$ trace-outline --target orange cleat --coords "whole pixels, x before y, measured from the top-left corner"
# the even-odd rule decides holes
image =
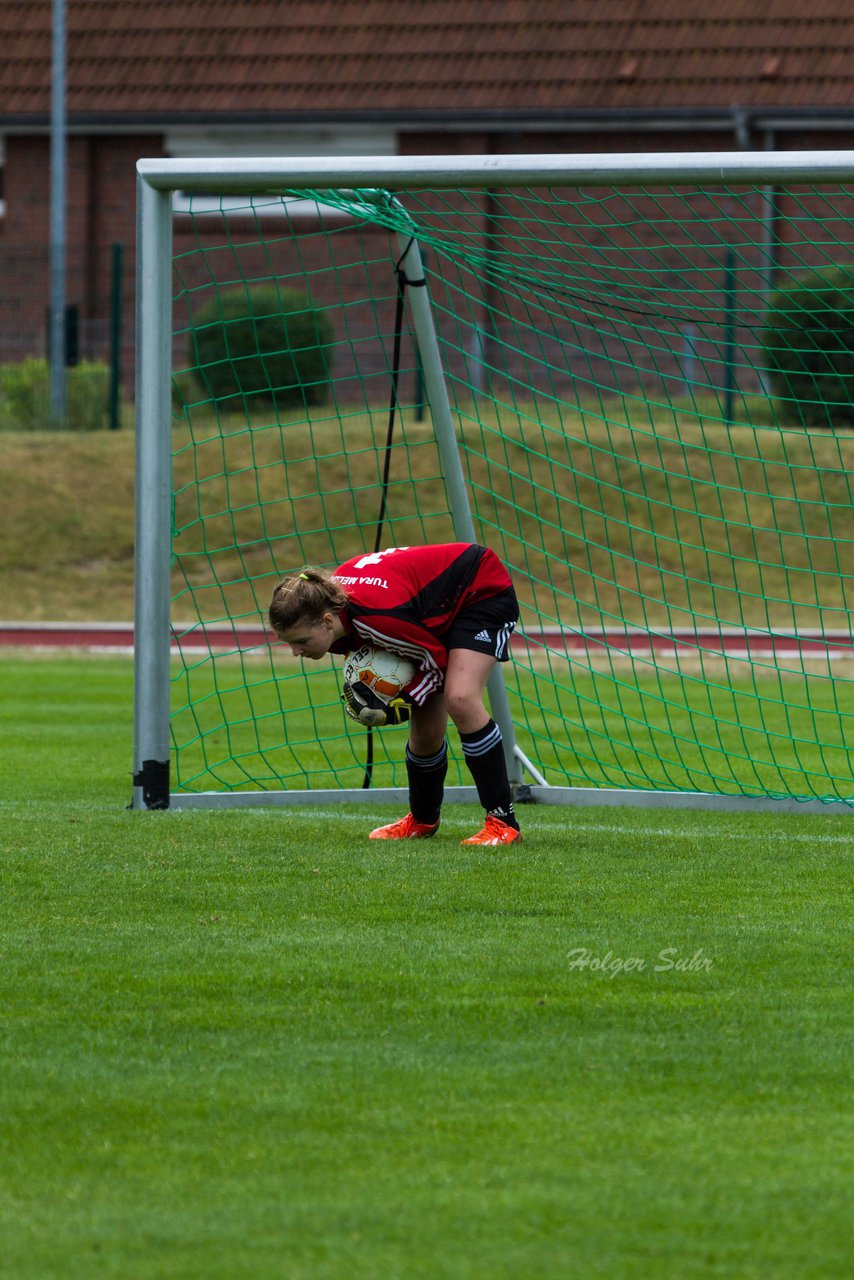
[[[488,813],[483,829],[475,835],[462,841],[463,845],[474,845],[495,846],[520,842],[522,838],[521,832],[493,815]]]
[[[427,838],[432,837],[439,828],[439,820],[433,824],[427,824],[416,821],[410,813],[400,820],[391,824],[376,829],[370,832],[369,839],[394,839]]]

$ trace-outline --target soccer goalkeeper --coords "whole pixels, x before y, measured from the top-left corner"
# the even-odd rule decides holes
[[[447,764],[446,728],[449,716],[459,732],[463,753],[486,813],[485,826],[463,844],[496,845],[519,842],[521,835],[512,802],[501,732],[484,704],[484,689],[495,663],[507,661],[510,637],[520,614],[510,575],[492,550],[475,544],[453,543],[394,548],[351,558],[330,574],[312,567],[286,577],[276,586],[269,609],[270,628],[300,658],[319,659],[330,653],[345,655],[366,642],[398,653],[417,665],[417,675],[387,707],[385,724],[409,723],[406,761],[411,810],[403,819],[370,832],[371,839],[425,838],[434,835],[439,826]],[[358,719],[358,709],[351,703],[348,713]]]

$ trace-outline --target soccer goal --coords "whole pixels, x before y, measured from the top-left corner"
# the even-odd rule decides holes
[[[438,157],[331,160],[141,160],[138,167],[137,456],[134,808],[405,799],[404,729],[367,732],[345,718],[335,663],[299,663],[265,631],[265,612],[277,579],[307,562],[330,568],[361,551],[461,539],[491,546],[512,572],[523,611],[510,662],[488,687],[519,799],[545,803],[686,805],[854,812],[854,640],[851,625],[854,542],[854,152],[728,153],[702,155]],[[448,799],[475,799],[452,733]]]

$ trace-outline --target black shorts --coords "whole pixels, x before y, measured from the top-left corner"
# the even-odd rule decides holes
[[[487,654],[502,662],[509,659],[509,641],[519,617],[519,607],[515,591],[512,587],[502,593],[482,600],[459,613],[449,629],[440,637],[448,649],[465,649]]]

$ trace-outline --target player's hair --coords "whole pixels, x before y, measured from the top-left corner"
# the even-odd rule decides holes
[[[268,612],[269,626],[276,632],[288,630],[302,621],[310,625],[316,625],[326,612],[340,613],[349,600],[342,587],[325,571],[311,566],[305,566],[302,570],[281,580],[275,588]]]

